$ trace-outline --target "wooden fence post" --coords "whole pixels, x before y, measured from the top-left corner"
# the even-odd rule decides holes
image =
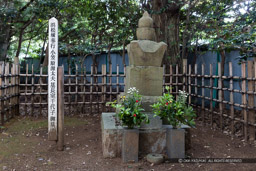
[[[64,149],[64,70],[62,66],[60,67],[58,67],[58,78],[57,76],[58,82],[58,93],[57,91],[58,99],[58,119],[57,117],[58,123],[58,128],[57,132],[58,132],[57,148],[59,151],[63,151]]]
[[[253,93],[255,88],[254,86],[254,82],[253,80],[249,80],[248,83],[248,107],[250,108],[249,111],[249,120],[250,124],[254,124],[255,122],[255,113],[253,109],[254,107],[254,97]],[[248,78],[253,79],[254,77],[254,70],[253,61],[248,61],[248,67],[247,65],[248,71]],[[255,140],[255,127],[251,125],[249,125],[249,141],[252,142]]]
[[[1,105],[1,125],[4,125],[4,113],[5,115],[4,108],[4,80],[3,82],[4,77],[3,66],[5,64],[1,63],[0,64],[0,89],[1,87],[0,91]]]
[[[197,82],[198,84],[197,79],[198,75],[197,74],[197,64],[195,64],[194,69],[195,75],[194,73],[195,77],[195,84],[194,82],[195,86],[195,99],[196,97],[195,103],[197,103],[198,95],[198,89],[197,84],[198,86]]]
[[[10,91],[9,82],[9,63],[6,63],[5,66],[5,98],[6,96],[5,104],[6,116],[7,122],[10,118],[10,99],[9,95]]]
[[[172,95],[173,89],[173,80],[172,82],[173,76],[173,68],[171,64],[170,67],[170,92]]]
[[[218,66],[218,75],[219,77],[218,82],[219,98],[219,102],[220,118],[220,129],[223,130],[223,104],[222,100],[223,102],[222,96],[223,98],[223,92],[222,87],[223,89],[222,81],[222,77],[221,70],[222,72],[221,68],[221,64],[219,61]]]
[[[105,112],[105,108],[106,98],[106,64],[102,64],[102,88],[101,86],[102,94],[102,112]]]
[[[210,88],[211,86],[210,91],[210,123],[212,127],[213,125],[213,68],[211,63],[210,66]]]
[[[230,93],[230,106],[231,122],[231,135],[233,139],[233,137],[235,132],[234,127],[234,103],[233,88],[233,73],[232,62],[229,62],[229,70],[230,82],[229,80],[230,87],[229,85]]]
[[[243,110],[242,108],[243,113],[244,127],[244,138],[246,142],[248,139],[248,119],[246,107],[247,106],[246,91],[246,64],[244,61],[242,64],[242,69],[241,67],[242,73],[242,102]]]
[[[20,79],[19,73],[20,75],[20,70],[19,63],[18,63],[16,64],[15,65],[16,69],[16,73],[14,74],[16,74],[15,79],[16,84],[15,88],[16,100],[16,115],[20,115],[19,108],[19,92],[20,94],[19,89],[20,80],[19,77]]]
[[[187,86],[186,82],[187,84],[187,80],[186,77],[187,79],[186,73],[187,75],[187,59],[183,59],[183,91],[187,91],[187,89],[186,84]]]
[[[189,68],[188,75],[189,73],[188,78],[188,96],[189,94],[188,99],[188,104],[191,105],[191,73],[192,71],[191,64],[189,64]]]
[[[201,113],[202,111],[202,116],[203,124],[205,124],[205,90],[204,86],[205,86],[204,80],[204,76],[205,72],[204,73],[205,69],[205,65],[203,63],[202,65],[202,69],[201,67],[202,70],[201,75],[202,81],[201,85],[202,83],[202,109]]]

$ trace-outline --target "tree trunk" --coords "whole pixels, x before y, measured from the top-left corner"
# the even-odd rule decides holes
[[[157,40],[158,42],[163,41],[168,45],[167,51],[164,58],[163,63],[164,64],[168,65],[173,64],[177,64],[182,65],[182,60],[178,59],[180,58],[179,47],[179,35],[180,9],[180,5],[177,4],[179,0],[175,0],[175,3],[169,3],[168,0],[152,0],[152,6],[153,12],[152,16],[156,30],[156,34]],[[162,12],[158,13],[160,12],[158,11],[164,11]]]

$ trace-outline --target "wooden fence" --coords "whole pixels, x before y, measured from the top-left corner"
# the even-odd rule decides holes
[[[0,63],[0,88],[1,86],[0,93],[0,99],[1,105],[0,103],[1,120],[0,124],[2,125],[7,121],[8,121],[15,116],[13,115],[19,115],[19,98],[18,100],[19,92],[19,74],[18,76],[19,70],[18,65],[11,64],[7,63]]]
[[[118,65],[115,74],[112,74],[112,66],[108,67],[111,69],[107,72],[106,65],[102,65],[100,69],[96,67],[95,70],[92,65],[89,70],[84,67],[82,68],[77,65],[73,68],[69,67],[68,69],[68,73],[65,73],[64,78],[65,115],[84,114],[99,113],[103,111],[108,111],[112,109],[105,107],[106,102],[115,100],[118,94],[123,91],[124,87],[124,81],[125,73],[120,73]],[[20,112],[22,115],[41,116],[47,116],[47,88],[47,68],[40,67],[40,69],[35,69],[33,65],[30,69],[28,65],[26,65],[25,72],[20,74],[20,108]]]
[[[209,124],[215,128],[219,128],[232,136],[243,136],[247,141],[247,137],[251,140],[255,140],[255,116],[256,110],[255,105],[256,87],[256,68],[253,62],[241,63],[241,76],[237,76],[233,75],[234,69],[238,70],[240,68],[232,68],[232,63],[229,63],[228,76],[220,76],[221,71],[220,62],[218,65],[218,74],[214,74],[213,69],[213,65],[206,66],[202,65],[200,66],[196,65],[193,67],[184,63],[184,68],[180,71],[178,66],[170,66],[167,72],[164,65],[163,86],[172,86],[171,93],[177,97],[180,89],[188,92],[188,103],[196,108],[200,110],[197,114],[202,123]],[[95,69],[91,66],[90,68],[80,67],[77,64],[74,68],[68,67],[68,73],[65,73],[64,86],[65,110],[66,115],[99,113],[103,111],[107,111],[114,110],[105,106],[106,102],[115,100],[118,94],[124,90],[124,82],[125,72],[121,73],[118,65],[116,69],[116,73],[113,74],[111,65],[108,70],[105,64]],[[47,68],[36,68],[26,65],[25,72],[19,73],[19,66],[7,64],[0,64],[0,81],[1,89],[0,93],[1,101],[1,124],[8,120],[16,114],[36,116],[47,116]],[[241,88],[233,88],[237,84],[241,85]]]
[[[204,64],[200,66],[201,71],[199,71],[199,66],[195,64],[194,68],[190,65],[184,67],[180,72],[178,66],[170,66],[169,72],[164,73],[166,79],[168,76],[168,82],[164,82],[164,84],[172,87],[172,94],[176,96],[178,95],[178,90],[184,90],[188,92],[188,103],[198,109],[197,114],[202,123],[210,125],[215,128],[219,128],[229,135],[233,136],[244,137],[244,139],[254,141],[255,139],[255,125],[256,109],[255,105],[256,99],[256,77],[255,79],[256,72],[256,68],[252,61],[248,61],[247,63],[241,63],[241,76],[237,76],[233,75],[234,69],[238,70],[239,68],[232,68],[232,64],[230,61],[228,71],[229,71],[228,76],[221,76],[221,64],[218,62],[218,74],[214,74],[213,69],[213,65],[205,66]],[[234,83],[241,85],[241,88],[234,88]]]

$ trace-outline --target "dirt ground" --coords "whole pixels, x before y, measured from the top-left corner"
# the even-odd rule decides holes
[[[243,141],[237,138],[233,139],[217,130],[213,130],[208,126],[202,126],[198,120],[196,129],[192,129],[191,134],[192,135],[191,144],[192,148],[187,152],[189,158],[255,158],[255,163],[215,163],[211,164],[207,163],[173,163],[166,161],[159,165],[153,165],[147,162],[144,156],[141,156],[139,163],[123,164],[120,158],[110,159],[106,159],[102,158],[100,119],[100,115],[88,116],[82,118],[70,117],[65,117],[65,150],[61,152],[56,150],[56,143],[47,140],[47,122],[46,118],[31,118],[25,117],[13,119],[3,127],[0,136],[0,170],[24,171],[28,170],[91,170],[104,171],[121,170],[147,170],[154,171],[177,170],[205,170],[209,171],[222,170],[247,170],[256,170],[256,145],[247,144]]]

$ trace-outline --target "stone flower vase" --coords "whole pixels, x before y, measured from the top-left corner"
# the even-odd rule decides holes
[[[135,128],[131,129],[129,129],[126,127],[125,126],[123,130],[122,143],[122,160],[124,163],[133,162],[138,162],[139,143],[139,129]]]
[[[168,127],[166,131],[166,139],[167,155],[169,159],[178,158],[185,158],[185,129],[179,128],[181,129],[175,129],[171,127]]]

